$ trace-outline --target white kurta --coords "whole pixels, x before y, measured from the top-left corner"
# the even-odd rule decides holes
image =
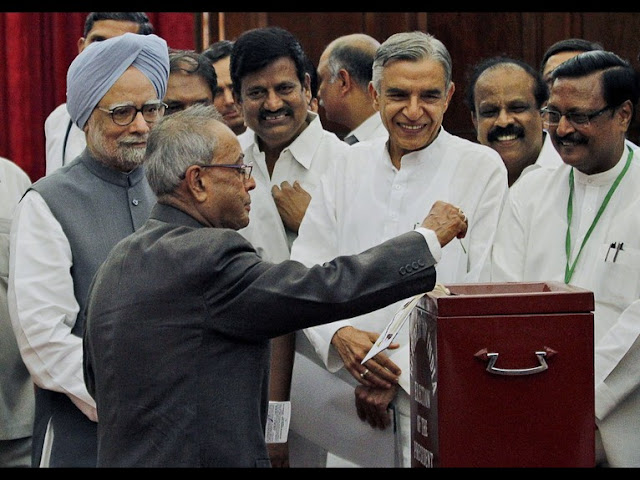
[[[376,112],[368,118],[352,131],[347,134],[346,137],[353,135],[357,138],[359,142],[380,138],[388,138],[388,132],[384,126],[379,112]]]
[[[285,229],[271,193],[272,186],[279,185],[285,180],[292,184],[296,181],[312,196],[321,175],[331,163],[339,159],[349,147],[333,133],[323,129],[320,118],[316,113],[308,112],[309,124],[293,142],[282,151],[277,161],[271,177],[269,176],[264,153],[259,150],[258,144],[254,142],[244,150],[245,163],[252,163],[254,167],[252,173],[256,183],[256,188],[250,192],[252,202],[249,225],[238,231],[251,242],[265,260],[279,262],[289,258],[291,245],[297,234]]]
[[[535,164],[544,167],[549,167],[554,168],[564,164],[564,162],[555,148],[552,142],[550,133],[546,131],[544,133],[544,140],[543,145],[537,160]]]
[[[238,140],[243,151],[252,144],[254,143],[255,139],[254,133],[251,129],[247,128],[244,132],[238,135],[237,136]]]
[[[596,419],[611,466],[640,466],[640,345],[640,235],[640,161],[636,156],[582,250],[570,283],[593,291],[595,299],[595,399]],[[570,165],[563,165],[554,170],[540,169],[529,174],[511,188],[497,232],[492,257],[492,281],[564,281],[566,259],[565,244]],[[588,176],[574,169],[575,183],[571,229],[571,263],[575,259],[581,244],[607,193],[626,162],[628,153],[626,148],[623,157],[611,171]],[[607,255],[610,244],[624,242],[615,262],[612,253]]]
[[[11,228],[10,243],[9,311],[22,356],[34,382],[42,388],[65,393],[81,411],[89,415],[96,402],[89,394],[85,386],[82,367],[82,338],[72,333],[80,307],[75,299],[71,267],[73,262],[69,242],[60,225],[38,192],[29,191],[17,207]]]
[[[44,125],[46,153],[46,175],[48,175],[58,168],[69,163],[83,151],[86,146],[86,140],[85,133],[74,124],[71,125],[66,143],[66,148],[63,162],[63,148],[65,144],[65,138],[71,119],[66,107],[66,102],[55,108],[46,119]]]
[[[435,141],[423,150],[404,155],[400,171],[393,167],[384,138],[353,144],[346,157],[332,167],[322,179],[303,220],[298,238],[293,244],[291,258],[307,265],[322,263],[339,255],[356,253],[409,230],[422,221],[435,201],[442,200],[460,206],[470,222],[467,236],[461,241],[455,240],[442,249],[442,256],[436,268],[439,283],[453,283],[474,282],[488,279],[490,251],[502,206],[508,189],[506,169],[498,153],[492,149],[452,135],[442,129]],[[367,331],[382,332],[402,303],[398,302],[366,315],[304,330],[327,370],[334,372],[333,385],[319,386],[308,393],[310,403],[326,391],[342,389],[344,396],[349,396],[350,415],[359,425],[331,425],[334,442],[342,442],[352,453],[352,458],[370,449],[370,445],[357,441],[362,432],[378,433],[357,418],[353,401],[353,387],[356,383],[346,371],[338,354],[331,346],[331,338],[338,329],[348,325]],[[407,323],[395,339],[402,346],[398,349],[384,352],[402,369],[399,385],[409,394],[409,329]],[[376,458],[371,456],[368,462],[375,462]],[[348,445],[349,434],[354,440]],[[336,395],[335,404],[341,404]]]
[[[9,238],[11,221],[15,208],[23,194],[32,185],[28,174],[10,160],[0,157],[0,383],[0,441],[4,441],[31,437],[35,404],[33,386],[21,358],[10,319],[7,303],[7,294],[9,270]],[[2,466],[13,466],[5,464]]]
[[[544,139],[542,148],[535,163],[525,168],[521,173],[516,182],[523,178],[525,174],[539,168],[555,168],[564,164],[562,159],[552,143],[550,135],[547,131],[544,131]]]

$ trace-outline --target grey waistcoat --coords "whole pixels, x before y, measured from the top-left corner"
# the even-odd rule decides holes
[[[95,273],[116,243],[139,228],[148,218],[156,199],[147,182],[143,168],[139,168],[128,174],[111,169],[98,162],[85,149],[82,154],[68,164],[34,183],[31,188],[41,195],[60,224],[70,244],[73,264],[71,269],[74,285],[74,295],[81,308],[72,332],[82,338],[84,328],[84,312],[88,290]],[[91,467],[96,465],[96,453],[97,439],[96,424],[90,421],[64,394],[37,388],[36,393],[36,415],[34,428],[32,466],[39,465],[45,432],[50,418],[55,434],[50,463],[51,467]]]
[[[146,180],[143,168],[139,168],[128,174],[111,169],[96,161],[86,150],[72,162],[50,175],[39,180],[32,186],[44,199],[61,226],[70,243],[73,262],[71,272],[74,282],[74,294],[83,312],[89,287],[94,274],[103,262],[114,245],[123,238],[138,229],[147,219],[155,202],[155,197]],[[76,322],[74,333],[81,336],[83,327]]]

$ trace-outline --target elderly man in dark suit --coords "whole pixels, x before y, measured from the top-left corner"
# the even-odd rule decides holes
[[[95,276],[89,295],[84,342],[85,379],[90,393],[95,397],[98,411],[98,465],[105,467],[270,467],[265,438],[268,399],[270,338],[303,328],[365,313],[401,299],[431,290],[436,282],[435,266],[442,246],[466,233],[466,216],[455,206],[437,201],[419,228],[357,255],[347,256],[308,269],[294,260],[275,264],[261,260],[252,245],[235,231],[249,224],[250,191],[256,186],[237,139],[213,107],[197,105],[162,119],[151,133],[145,156],[147,179],[158,199],[150,218],[141,229],[118,244]]]

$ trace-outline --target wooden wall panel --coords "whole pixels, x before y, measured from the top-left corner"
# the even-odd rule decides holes
[[[444,126],[451,133],[473,140],[475,135],[469,112],[463,102],[467,73],[472,65],[486,57],[503,54],[519,58],[538,68],[544,52],[552,44],[564,38],[579,37],[600,42],[608,49],[631,61],[634,66],[640,70],[640,63],[637,58],[640,48],[640,13],[631,12],[376,12],[226,12],[222,14],[222,33],[218,26],[218,12],[211,12],[209,29],[211,41],[217,40],[221,33],[228,39],[234,39],[246,29],[274,25],[288,29],[298,37],[308,55],[316,65],[325,46],[332,40],[341,35],[357,32],[367,33],[382,42],[392,34],[403,31],[419,30],[431,33],[441,40],[450,51],[453,63],[453,78],[457,88],[450,107],[445,115]],[[340,135],[345,133],[341,126],[327,122],[321,110],[321,117],[326,128]],[[640,144],[637,115],[629,136],[632,140]]]
[[[443,42],[451,54],[453,65],[453,79],[457,88],[444,118],[443,125],[449,132],[475,141],[475,133],[468,108],[464,105],[463,98],[467,86],[466,77],[471,66],[484,58],[496,55],[507,55],[524,58],[524,39],[522,13],[517,12],[495,13],[480,12],[476,13],[448,13],[440,12],[428,14],[427,31]]]

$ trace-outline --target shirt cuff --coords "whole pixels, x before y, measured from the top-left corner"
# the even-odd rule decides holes
[[[437,264],[440,261],[442,253],[442,249],[436,235],[434,231],[423,227],[416,227],[415,231],[423,235],[430,251],[430,252]]]

